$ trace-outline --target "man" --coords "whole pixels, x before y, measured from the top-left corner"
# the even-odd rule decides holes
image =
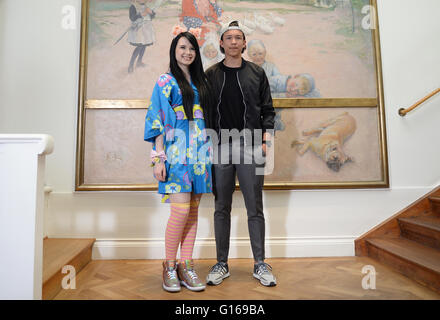
[[[271,267],[264,262],[265,256],[265,223],[263,211],[262,194],[264,179],[263,173],[258,174],[258,164],[252,151],[252,161],[246,161],[250,143],[247,135],[241,136],[231,142],[227,133],[231,130],[254,133],[253,145],[252,150],[256,149],[265,153],[270,145],[271,136],[269,131],[273,131],[275,114],[270,93],[270,86],[263,69],[255,64],[244,60],[242,54],[246,48],[245,33],[241,30],[237,21],[232,21],[229,26],[221,31],[220,49],[225,55],[225,59],[208,69],[206,73],[211,83],[217,102],[211,126],[220,134],[221,145],[218,149],[218,164],[214,164],[214,184],[215,206],[214,222],[217,252],[217,262],[211,269],[207,277],[207,283],[211,285],[217,285],[230,275],[227,262],[229,249],[232,196],[235,188],[235,176],[237,175],[246,206],[248,218],[248,227],[254,259],[253,276],[266,286],[276,286],[276,280],[271,271]],[[239,164],[234,160],[239,156]],[[258,137],[257,130],[262,132]]]

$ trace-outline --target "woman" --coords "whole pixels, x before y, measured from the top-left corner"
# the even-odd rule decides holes
[[[205,285],[200,281],[194,270],[192,256],[197,227],[198,207],[202,193],[210,193],[212,189],[211,174],[210,143],[205,130],[205,119],[209,118],[208,113],[212,105],[209,86],[207,79],[203,71],[199,48],[196,38],[190,32],[182,32],[173,39],[170,49],[170,72],[160,76],[154,88],[151,100],[146,117],[144,140],[148,141],[153,143],[152,159],[154,176],[159,182],[159,188],[158,192],[169,198],[171,205],[171,212],[165,233],[166,259],[163,263],[163,289],[172,292],[180,291],[180,283],[193,291],[200,291],[205,289]],[[178,265],[175,257],[180,244],[180,262]]]

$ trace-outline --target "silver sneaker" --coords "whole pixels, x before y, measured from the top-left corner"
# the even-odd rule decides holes
[[[176,261],[172,261],[168,260],[163,262],[163,289],[169,292],[178,292],[182,289],[181,288],[177,273],[177,268]]]
[[[178,276],[181,282],[185,287],[192,291],[203,291],[206,287],[201,281],[198,277],[194,269],[194,264],[192,260],[184,260],[183,263],[179,263],[177,270]]]
[[[253,276],[260,281],[261,284],[265,286],[276,286],[276,279],[274,275],[272,273],[272,268],[269,264],[262,262],[254,265],[254,269]]]
[[[230,276],[230,275],[227,263],[217,262],[211,269],[207,277],[206,281],[208,285],[216,285],[220,284],[223,280],[224,279]]]

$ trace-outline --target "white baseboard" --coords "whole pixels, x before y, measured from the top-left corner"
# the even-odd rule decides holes
[[[351,236],[343,237],[279,237],[266,239],[266,258],[320,257],[341,256],[354,256],[354,241],[357,237]],[[165,243],[163,238],[161,239],[97,239],[94,245],[92,259],[97,260],[124,259],[163,259],[165,255],[164,253]],[[196,239],[193,257],[196,259],[212,259],[216,257],[215,238]],[[252,253],[249,238],[231,238],[229,258],[252,258]]]

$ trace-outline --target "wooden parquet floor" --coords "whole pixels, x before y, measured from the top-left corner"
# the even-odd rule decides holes
[[[183,300],[187,299],[204,300],[259,300],[266,299],[289,300],[305,299],[326,300],[340,300],[351,299],[358,300],[371,299],[378,300],[399,299],[408,300],[431,299],[440,300],[440,295],[418,283],[367,257],[332,257],[322,258],[267,259],[277,277],[278,283],[277,287],[265,287],[252,277],[252,259],[230,259],[229,264],[231,276],[218,286],[208,286],[204,292],[192,292],[183,287],[179,293],[167,293],[162,288],[162,268],[160,260],[93,260],[76,276],[76,289],[63,290],[54,298],[58,300],[123,300],[130,299],[135,300],[142,299],[155,300],[159,299],[170,300]],[[366,290],[362,288],[362,280],[364,276],[361,269],[366,265],[373,265],[376,271],[376,289]],[[196,260],[196,270],[201,278],[205,279],[210,267],[216,262],[213,260]]]

